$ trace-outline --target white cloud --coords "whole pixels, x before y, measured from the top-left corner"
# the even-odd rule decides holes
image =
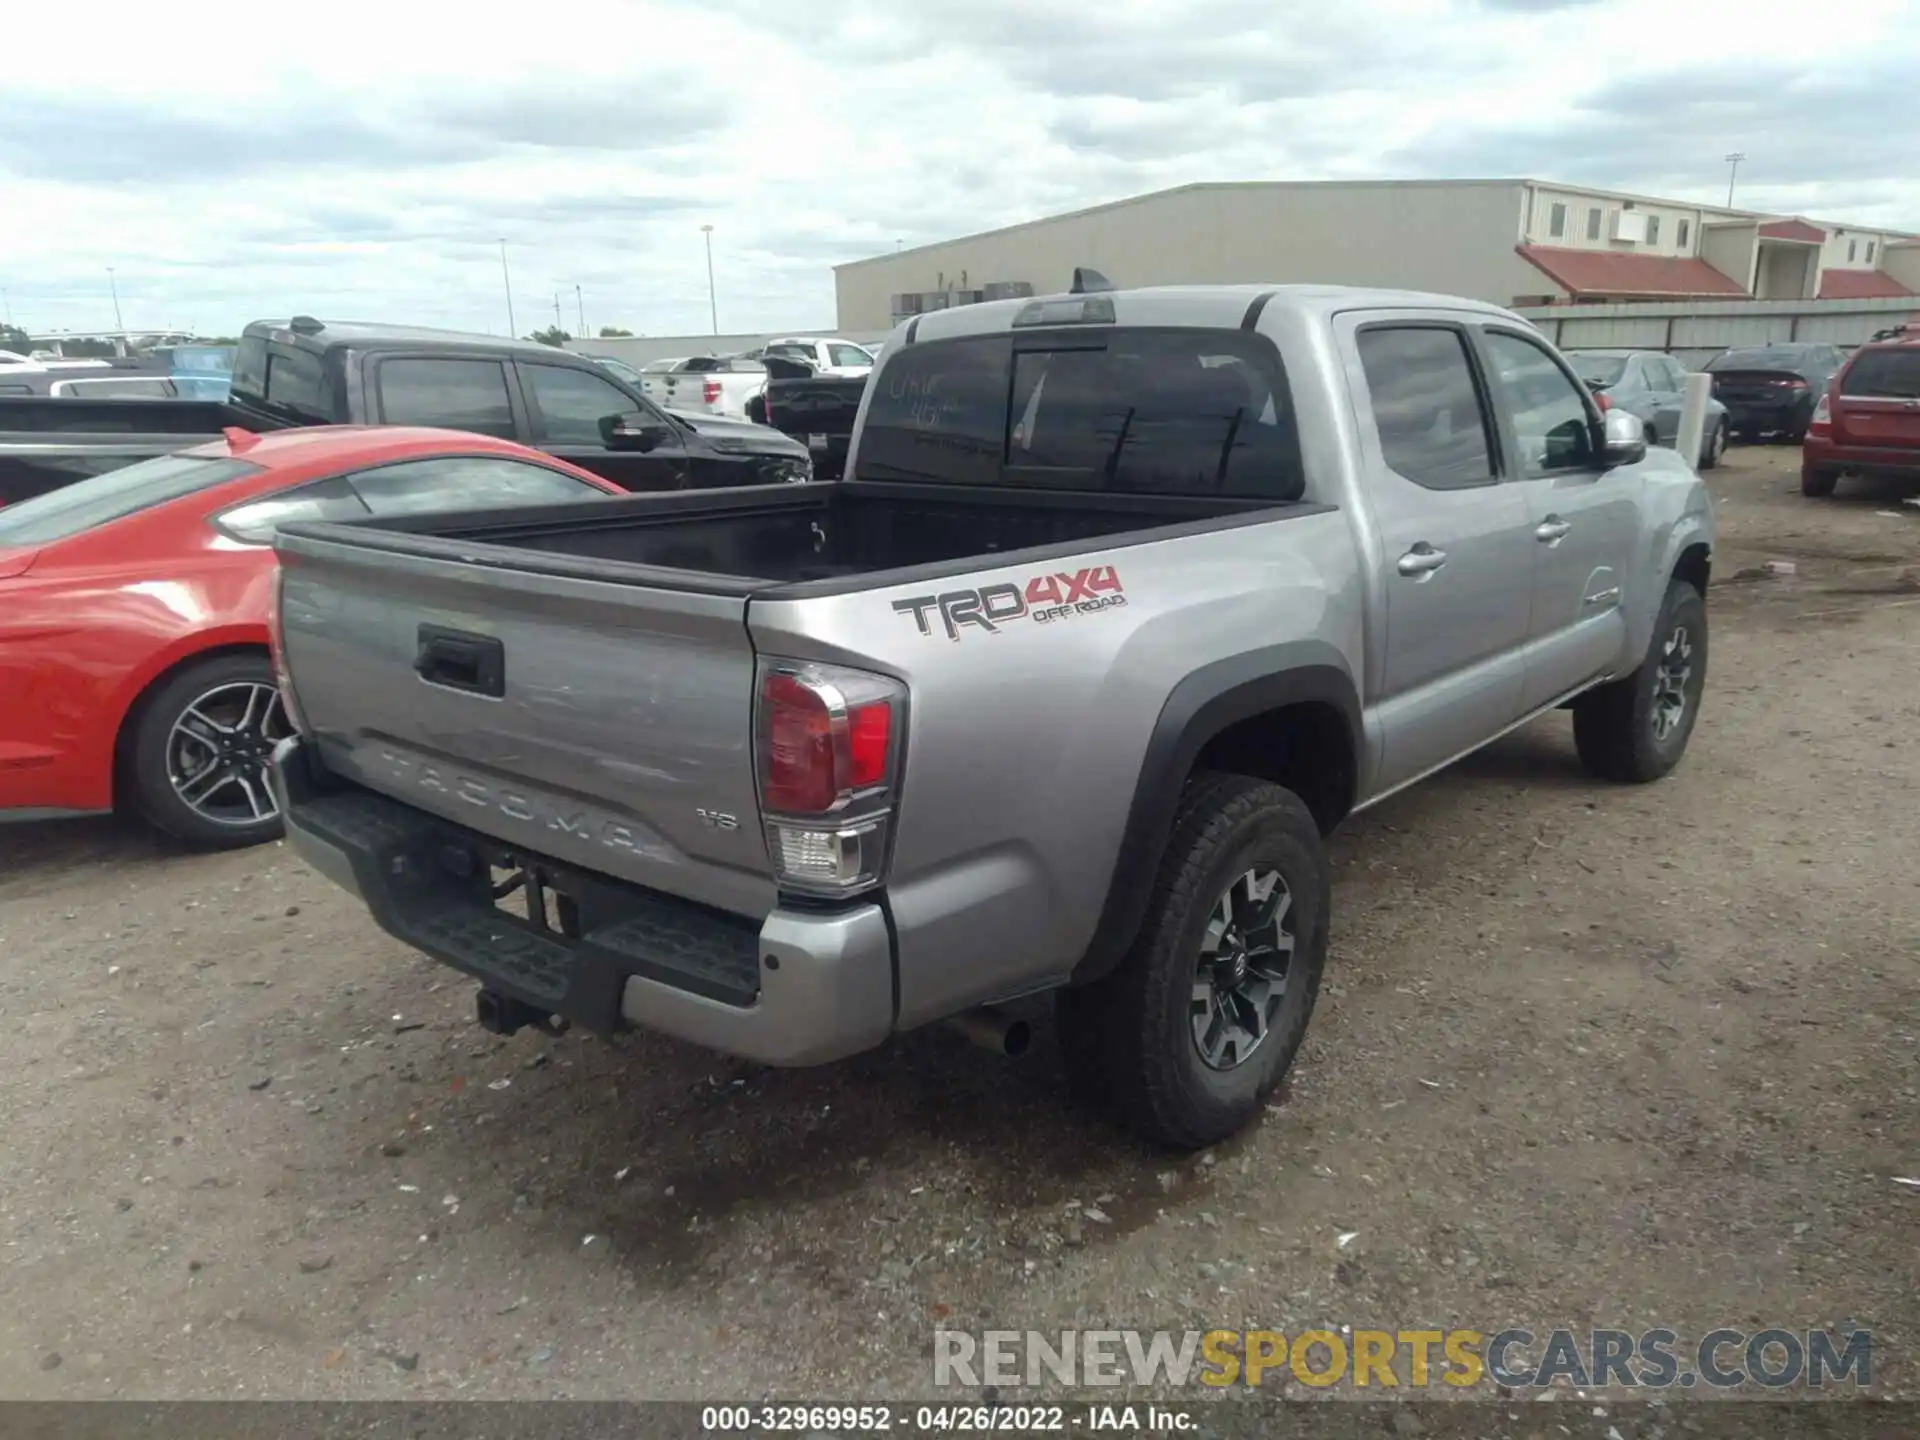
[[[502,13],[395,1],[252,9],[239,24],[200,9],[96,1],[81,13],[38,5],[7,16],[8,87],[0,98],[0,282],[16,320],[35,327],[101,325],[111,316],[104,271],[114,265],[127,321],[230,332],[248,318],[290,312],[503,330],[498,239],[508,239],[519,331],[551,320],[556,291],[571,329],[580,285],[588,320],[662,334],[703,330],[708,305],[701,224],[710,222],[723,329],[830,324],[833,263],[1192,180],[1525,174],[1706,199],[1724,195],[1724,152],[1745,150],[1740,199],[1750,205],[1920,229],[1920,165],[1906,140],[1920,125],[1920,15],[1901,0],[1855,0],[1843,24],[1809,22],[1804,6],[1776,0],[1361,0],[1310,10],[1258,0],[813,0],[560,0]]]

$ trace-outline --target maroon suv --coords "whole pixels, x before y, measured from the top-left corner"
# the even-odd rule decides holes
[[[1841,474],[1893,475],[1920,482],[1920,322],[1911,322],[1860,347],[1838,372],[1817,404],[1803,441],[1801,487],[1805,496],[1831,496]]]

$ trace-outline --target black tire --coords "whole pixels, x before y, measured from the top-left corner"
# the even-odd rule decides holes
[[[1124,1122],[1150,1141],[1186,1150],[1226,1140],[1252,1120],[1293,1063],[1313,1010],[1325,960],[1330,902],[1330,871],[1318,826],[1302,800],[1282,787],[1244,776],[1203,771],[1187,784],[1138,938],[1112,975],[1091,986],[1060,995],[1058,1011],[1062,1057],[1077,1093],[1103,1096]],[[1202,947],[1216,909],[1247,873],[1276,873],[1285,887],[1293,950],[1268,1028],[1235,1063],[1218,1069],[1203,1059],[1194,1028],[1195,988],[1201,976]]]
[[[287,732],[269,660],[265,654],[233,652],[190,664],[160,683],[140,700],[126,755],[126,782],[131,808],[156,829],[192,847],[210,849],[238,848],[276,839],[282,832],[281,818],[265,784],[265,761],[273,742]],[[197,749],[197,753],[222,756],[205,774],[222,765],[232,776],[197,810],[175,785],[172,764],[176,726],[187,723],[189,712],[199,705],[216,718],[238,719],[242,697],[251,694],[257,702],[270,693],[256,735],[237,734],[218,751],[219,738]]]
[[[1803,496],[1811,498],[1825,498],[1833,495],[1839,478],[1839,471],[1826,467],[1802,465],[1800,489]]]
[[[1598,778],[1624,783],[1647,783],[1665,776],[1680,762],[1697,719],[1707,671],[1708,635],[1705,601],[1691,583],[1676,579],[1670,583],[1659,613],[1647,655],[1633,673],[1582,696],[1574,705],[1574,733],[1579,757],[1588,772]],[[1662,733],[1662,700],[1677,691],[1684,701],[1675,720]],[[1667,683],[1673,669],[1684,663],[1685,677],[1672,686]]]
[[[1706,439],[1698,468],[1703,471],[1717,468],[1723,457],[1728,444],[1728,425],[1723,417]]]

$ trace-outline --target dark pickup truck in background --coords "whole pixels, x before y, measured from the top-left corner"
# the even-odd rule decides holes
[[[768,354],[761,359],[770,376],[762,392],[746,402],[747,419],[783,432],[807,447],[818,480],[837,480],[843,477],[855,419],[872,374],[838,375],[821,373],[806,361]]]
[[[112,469],[204,442],[235,426],[254,431],[327,424],[403,424],[442,427],[511,439],[552,453],[634,491],[668,491],[806,481],[814,474],[805,445],[766,427],[715,416],[690,416],[662,410],[595,361],[546,346],[508,339],[383,325],[332,324],[300,316],[288,323],[256,322],[246,328],[237,351],[229,401],[0,397],[0,503],[12,503]]]

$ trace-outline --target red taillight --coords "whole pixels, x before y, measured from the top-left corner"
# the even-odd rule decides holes
[[[796,662],[762,661],[756,721],[759,791],[770,857],[782,886],[818,895],[847,896],[883,883],[905,715],[906,689],[892,678],[840,667]]]
[[[1799,377],[1791,377],[1774,382],[1790,389],[1804,390],[1809,388],[1806,380]]]
[[[703,402],[709,406],[717,405],[720,401],[722,394],[722,384],[717,379],[709,378],[703,382]]]
[[[1605,392],[1595,392],[1595,398],[1599,411],[1604,414],[1612,408],[1612,402]]]
[[[823,696],[791,675],[771,672],[764,678],[761,696],[765,745],[763,757],[762,803],[771,812],[820,815],[830,808],[838,793],[831,712]]]
[[[891,740],[893,711],[891,703],[883,700],[856,707],[850,712],[848,728],[849,742],[849,789],[864,790],[886,781]]]
[[[770,814],[824,815],[840,801],[882,785],[888,780],[893,738],[893,702],[891,697],[850,701],[818,671],[793,673],[774,670],[764,674],[761,690],[763,753],[761,757],[763,806]]]
[[[1818,437],[1824,437],[1830,434],[1832,417],[1831,412],[1832,408],[1830,395],[1824,393],[1820,398],[1809,422],[1807,434]]]

